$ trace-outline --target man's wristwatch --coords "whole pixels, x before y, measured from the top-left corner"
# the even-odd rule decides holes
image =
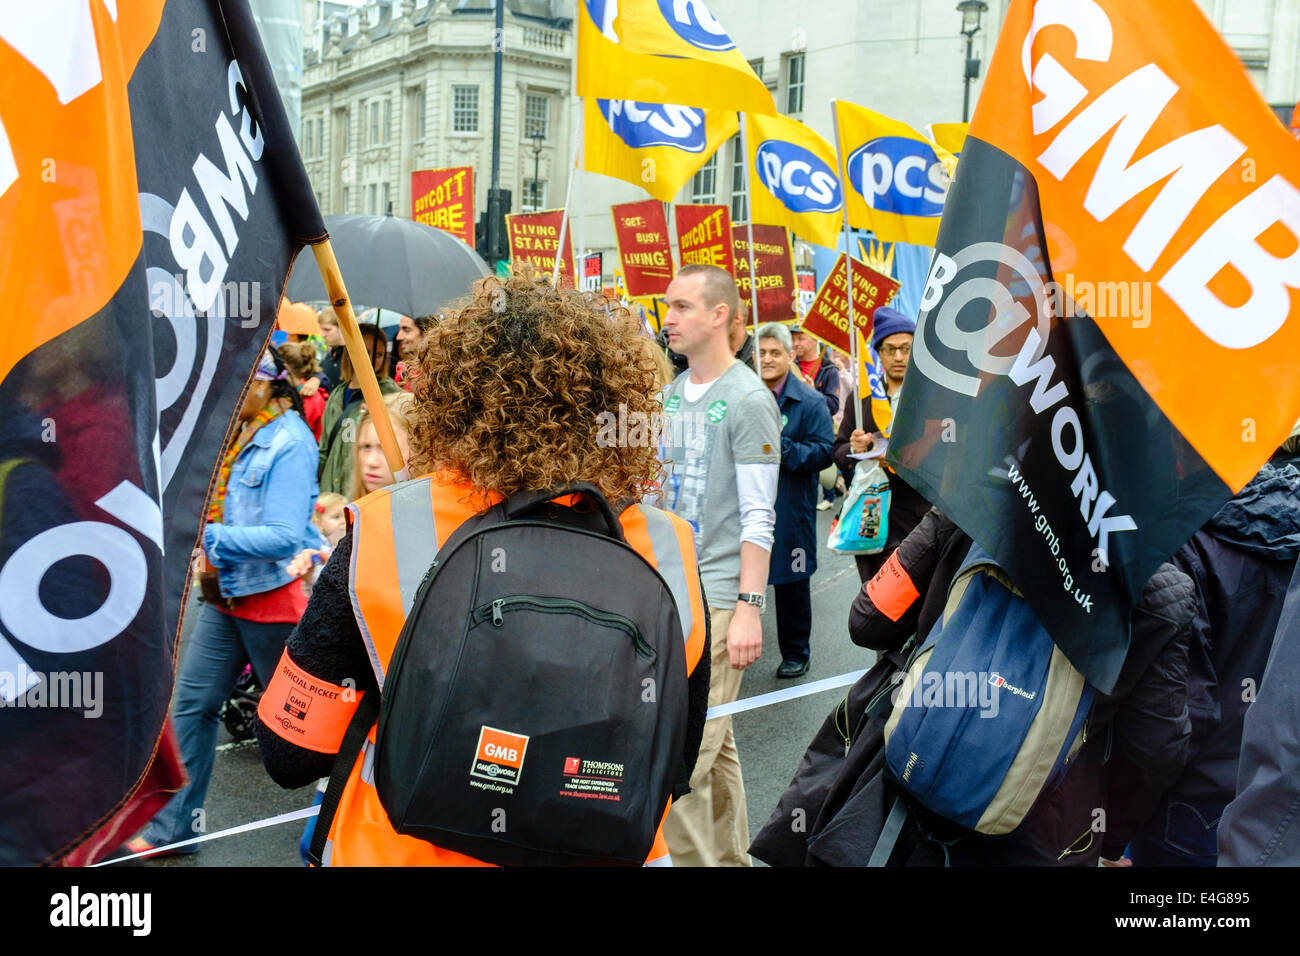
[[[750,604],[756,606],[761,611],[765,610],[766,600],[764,593],[747,592],[738,594],[737,601]]]

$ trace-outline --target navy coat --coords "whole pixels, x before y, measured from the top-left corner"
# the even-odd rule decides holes
[[[818,473],[832,463],[833,428],[825,397],[791,375],[787,376],[778,405],[782,416],[781,461],[776,502],[776,526],[769,573],[769,584],[784,584],[808,578],[815,572],[817,549],[816,506],[820,490]]]

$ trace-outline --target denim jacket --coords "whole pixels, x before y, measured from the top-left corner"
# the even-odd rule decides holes
[[[290,559],[302,549],[323,547],[323,540],[310,519],[318,492],[316,473],[318,459],[317,446],[310,430],[297,413],[290,409],[258,430],[234,462],[227,486],[223,523],[206,525],[202,541],[209,561],[218,569],[221,593],[230,598],[270,591],[294,580],[284,569]]]

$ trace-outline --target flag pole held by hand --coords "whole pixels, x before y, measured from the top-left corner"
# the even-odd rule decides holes
[[[368,353],[357,323],[330,240],[326,240],[311,246],[332,306],[337,314],[346,349],[368,408],[389,467],[398,481],[409,477],[389,415],[380,411],[384,406],[372,359]]]

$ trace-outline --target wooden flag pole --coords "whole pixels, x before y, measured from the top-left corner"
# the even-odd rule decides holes
[[[326,240],[311,246],[330,301],[338,318],[346,349],[374,424],[389,467],[399,482],[409,477],[391,421],[384,408],[384,404],[371,357],[362,338],[330,240]],[[339,387],[346,387],[351,383],[339,383]]]
[[[752,356],[755,372],[761,376],[761,366],[759,356],[758,331],[758,305],[755,269],[754,240],[752,231],[754,206],[746,130],[747,114],[741,112],[739,119],[740,150],[744,158],[743,165],[747,210],[748,249],[753,337],[753,349]]]

